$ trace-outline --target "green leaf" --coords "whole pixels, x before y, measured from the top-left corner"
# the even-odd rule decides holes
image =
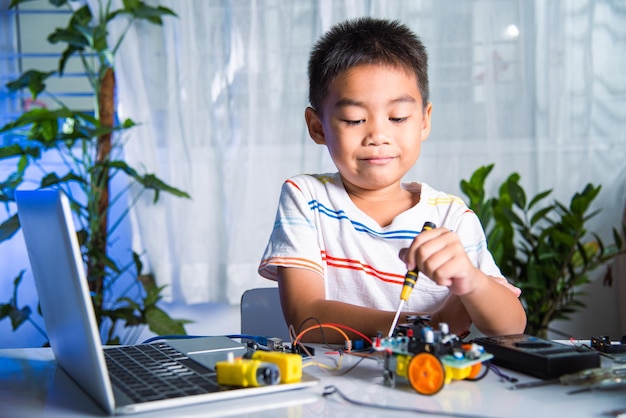
[[[129,14],[136,19],[145,20],[158,25],[162,25],[162,16],[170,16],[177,17],[176,13],[170,9],[162,6],[152,7],[142,1],[132,0],[128,0],[124,2],[124,9],[116,10],[107,17],[107,21],[114,19],[119,14]]]
[[[28,88],[33,99],[36,99],[41,92],[45,90],[46,86],[45,81],[56,72],[52,71],[48,72],[43,72],[36,70],[28,70],[19,77],[18,79],[6,84],[7,89],[14,91],[24,88]]]
[[[507,185],[509,194],[513,203],[521,209],[524,209],[526,205],[526,196],[524,191],[522,187],[518,184],[519,176],[517,178],[514,182],[510,176],[511,181],[507,181]]]
[[[28,146],[24,147],[18,144],[12,144],[4,147],[0,147],[0,159],[2,159],[20,156],[29,156],[37,159],[41,157],[41,151],[39,147],[34,147]]]
[[[123,0],[123,5],[125,9],[132,10],[137,9],[140,5],[140,0]]]
[[[44,188],[59,184],[64,184],[72,182],[76,182],[80,184],[87,185],[87,180],[80,176],[72,172],[68,173],[62,177],[59,177],[55,172],[51,172],[44,176],[41,181],[40,187]]]
[[[91,45],[94,50],[102,53],[108,51],[108,47],[107,38],[108,32],[104,22],[99,25],[94,27],[92,34],[92,43]],[[111,64],[111,59],[107,58],[102,60],[108,64]]]
[[[26,306],[18,310],[17,308],[11,311],[10,315],[12,327],[12,330],[15,331],[30,318],[32,312],[30,307]]]
[[[159,192],[162,191],[169,193],[177,197],[186,198],[190,198],[190,196],[185,192],[173,187],[168,185],[153,174],[147,174],[140,178],[139,182],[147,189],[151,189],[155,191],[154,203],[158,202]]]
[[[622,239],[617,229],[615,228],[612,229],[612,230],[614,242],[615,247],[619,250],[621,250],[623,244],[622,243]]]
[[[551,194],[552,190],[551,189],[542,192],[538,194],[533,198],[529,204],[527,209],[530,210],[537,204]]]
[[[59,43],[64,43],[68,44],[68,47],[72,47],[73,52],[81,51],[90,46],[90,42],[88,38],[80,31],[72,27],[66,28],[57,28],[53,33],[49,35],[47,39],[50,43],[54,44]]]
[[[551,206],[546,207],[537,211],[532,217],[530,221],[530,225],[531,227],[535,225],[540,221],[546,219],[550,213],[554,211],[555,207],[551,205]]]
[[[134,262],[136,272],[139,278],[141,276],[143,269],[143,264],[141,261],[140,255],[133,251],[132,255],[133,259],[133,264]]]
[[[596,187],[591,184],[587,184],[582,192],[575,194],[572,198],[570,204],[570,210],[575,214],[583,215],[588,209],[593,200],[597,197],[601,189],[601,186]]]
[[[172,319],[167,313],[159,308],[153,306],[147,309],[145,313],[145,320],[149,327],[149,329],[157,335],[187,335],[183,325],[184,324],[190,321],[176,320]]]
[[[130,176],[135,180],[141,184],[144,188],[156,191],[154,200],[155,204],[158,200],[159,194],[160,191],[166,192],[178,197],[185,198],[190,198],[190,196],[185,192],[171,186],[167,184],[153,174],[140,175],[124,161],[113,161],[107,164],[109,167],[121,170]]]
[[[14,121],[7,124],[0,129],[0,133],[10,131],[16,129],[16,128],[27,127],[35,123],[39,123],[47,121],[53,121],[57,123],[58,119],[72,116],[72,112],[67,108],[63,108],[51,111],[51,110],[40,108],[34,108],[22,114]]]
[[[18,5],[27,2],[32,1],[34,0],[12,0],[9,6],[9,9],[11,9]]]
[[[83,51],[85,49],[83,47],[79,47],[72,45],[68,45],[68,46],[63,52],[58,64],[58,71],[60,75],[64,75],[64,69],[68,60],[72,57],[75,53]]]
[[[507,207],[503,207],[505,208],[502,208],[502,212],[508,220],[518,225],[523,226],[524,224],[523,220],[512,210]]]
[[[128,129],[133,127],[136,126],[136,123],[130,119],[125,119],[121,125],[122,129]]]
[[[15,214],[3,222],[0,226],[0,242],[10,239],[15,235],[20,228],[20,224],[19,219],[17,214]]]

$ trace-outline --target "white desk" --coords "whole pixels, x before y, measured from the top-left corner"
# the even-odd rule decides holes
[[[320,378],[321,382],[317,387],[275,394],[252,397],[243,400],[223,401],[215,403],[167,410],[160,413],[138,414],[132,417],[201,417],[232,416],[256,418],[265,417],[327,417],[348,416],[352,417],[415,416],[415,413],[390,411],[351,405],[336,395],[323,398],[324,386],[334,385],[349,397],[364,402],[441,412],[453,412],[484,417],[599,417],[608,411],[621,410],[626,414],[626,389],[568,394],[572,387],[556,385],[514,391],[495,374],[491,372],[479,382],[453,381],[434,396],[421,396],[407,386],[392,388],[383,386],[382,367],[374,360],[365,360],[345,376],[334,376],[315,366],[306,367],[305,371]],[[50,350],[45,348],[0,349],[0,417],[81,417],[104,416],[103,411],[86,396],[56,365]],[[518,377],[521,382],[537,380],[527,376],[504,370],[509,375]],[[346,356],[341,367],[347,367],[357,361],[357,357]],[[319,347],[316,357],[324,361],[324,350]]]

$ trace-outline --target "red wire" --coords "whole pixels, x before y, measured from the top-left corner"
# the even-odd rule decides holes
[[[371,344],[373,343],[371,339],[362,333],[348,326],[340,324],[330,323],[327,325],[330,325],[344,329],[352,332],[360,336]]]

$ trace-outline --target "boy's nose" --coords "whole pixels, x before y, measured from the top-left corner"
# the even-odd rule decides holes
[[[388,144],[390,140],[387,132],[384,128],[382,123],[378,122],[372,121],[370,125],[370,129],[368,130],[367,135],[365,139],[365,145],[377,146],[378,145]]]

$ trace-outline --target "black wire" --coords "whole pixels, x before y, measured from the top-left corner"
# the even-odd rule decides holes
[[[504,380],[511,383],[517,383],[518,379],[514,377],[507,375],[500,370],[499,368],[492,364],[493,363],[488,362],[489,363],[486,363],[487,367],[491,370],[503,380]]]
[[[487,375],[490,369],[488,363],[483,363],[481,369],[482,369],[482,373],[479,375],[475,377],[468,377],[464,379],[470,381],[475,382],[481,380]]]
[[[367,355],[361,356],[357,362],[356,362],[352,365],[344,370],[342,370],[338,373],[333,374],[336,376],[342,376],[346,375],[355,369],[360,363],[366,359],[374,358],[373,357],[368,355],[371,354],[375,351],[372,350],[367,353]],[[341,356],[346,355],[348,355],[343,351],[339,352]]]
[[[390,405],[385,405],[359,401],[348,397],[343,393],[334,385],[329,385],[324,388],[323,396],[326,397],[336,394],[344,400],[354,405],[372,408],[382,409],[388,411],[408,412],[413,413],[426,414],[459,418],[490,418],[483,415],[477,415],[439,411],[434,411],[422,409]]]
[[[330,345],[327,340],[325,335],[325,331],[322,323],[318,318],[314,317],[309,317],[304,320],[301,323],[298,328],[297,336],[298,334],[299,336],[304,327],[304,324],[309,321],[312,321],[318,324],[319,328],[319,329],[321,333],[323,344],[329,347],[330,347]]]

